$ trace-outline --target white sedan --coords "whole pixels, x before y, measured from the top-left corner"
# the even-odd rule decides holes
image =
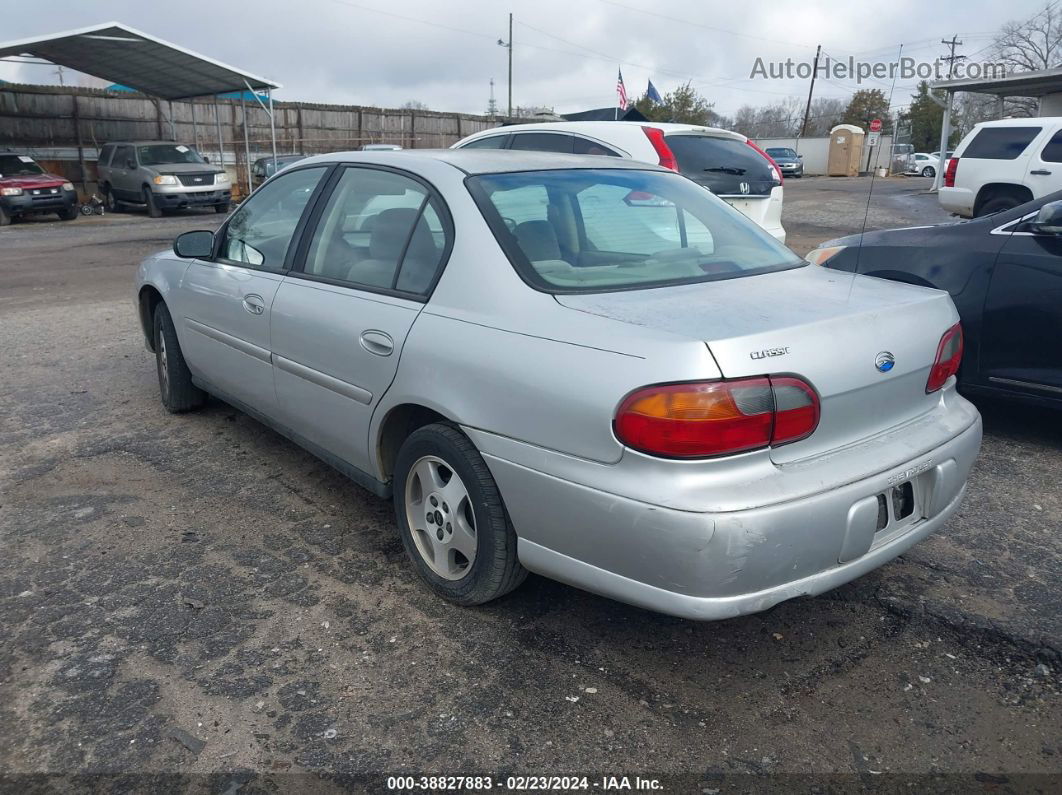
[[[906,174],[927,177],[935,177],[940,163],[938,156],[932,154],[922,153],[914,153],[909,158]]]

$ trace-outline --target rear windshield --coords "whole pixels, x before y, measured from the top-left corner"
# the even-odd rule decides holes
[[[1020,156],[1027,146],[1040,132],[1042,128],[1037,126],[1024,126],[1022,127],[987,127],[980,130],[961,155],[962,158],[1012,160]]]
[[[700,135],[673,134],[666,136],[666,142],[675,155],[682,174],[700,183],[718,195],[768,195],[776,183],[768,161],[744,141]]]
[[[140,164],[146,166],[189,163],[205,163],[204,159],[195,150],[188,146],[179,144],[153,144],[137,147]]]
[[[0,154],[0,176],[6,177],[27,176],[45,174],[44,170],[29,157],[24,155]]]
[[[596,292],[720,280],[803,266],[804,261],[734,209],[690,181],[674,173],[586,169],[495,174],[469,177],[468,186],[509,259],[531,285],[549,292]]]

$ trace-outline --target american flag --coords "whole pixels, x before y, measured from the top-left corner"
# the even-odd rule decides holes
[[[622,75],[621,68],[618,72],[617,91],[619,108],[623,110],[627,110],[629,106],[629,102]]]

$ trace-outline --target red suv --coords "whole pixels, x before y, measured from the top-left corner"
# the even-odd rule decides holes
[[[77,195],[73,185],[62,177],[47,173],[29,156],[8,152],[0,152],[0,226],[8,225],[13,218],[31,214],[56,212],[61,220],[72,220],[78,217]]]

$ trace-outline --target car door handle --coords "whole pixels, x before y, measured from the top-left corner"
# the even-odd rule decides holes
[[[1051,171],[1043,169],[1036,169],[1029,172],[1032,175],[1051,175]]]
[[[362,332],[359,339],[360,345],[369,353],[380,356],[390,356],[394,350],[394,341],[389,335],[382,331],[370,329]]]
[[[259,315],[263,314],[265,307],[264,299],[260,296],[255,294],[249,294],[244,297],[242,303],[245,310],[250,313],[255,315]]]

